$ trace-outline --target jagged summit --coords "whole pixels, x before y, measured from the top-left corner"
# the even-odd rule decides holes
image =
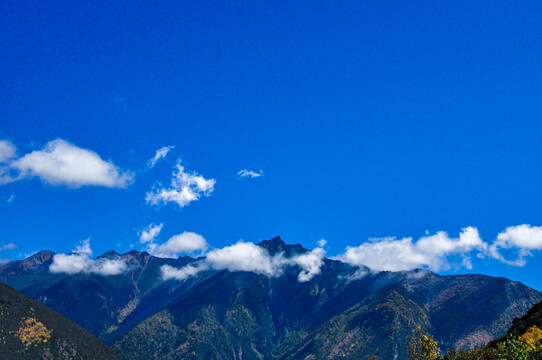
[[[261,241],[258,245],[267,249],[270,253],[274,253],[278,252],[283,251],[284,248],[286,244],[285,243],[281,238],[280,236],[277,236],[269,240],[267,240]]]
[[[287,256],[294,254],[303,253],[307,251],[301,244],[297,244],[293,245],[287,244],[282,240],[280,236],[277,236],[269,240],[261,241],[258,245],[268,250],[271,255],[281,252],[285,252]]]

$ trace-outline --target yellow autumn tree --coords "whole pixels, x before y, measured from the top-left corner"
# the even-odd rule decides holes
[[[25,346],[27,348],[32,345],[36,346],[40,343],[46,343],[51,336],[51,330],[47,329],[44,324],[31,317],[32,318],[27,318],[22,321],[21,326],[17,331],[17,335],[20,340]]]
[[[521,340],[528,345],[530,351],[531,350],[536,350],[542,348],[542,330],[540,329],[535,325],[534,325],[528,329],[521,337],[520,335],[520,340]]]
[[[437,342],[433,338],[433,337],[424,331],[421,326],[417,326],[414,330],[408,341],[408,347],[407,351],[411,360],[436,360],[441,358],[441,352]]]

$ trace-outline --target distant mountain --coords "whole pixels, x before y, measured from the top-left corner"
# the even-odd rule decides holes
[[[435,336],[443,348],[468,348],[485,343],[506,332],[514,318],[522,315],[534,304],[542,300],[542,293],[511,280],[480,275],[440,276],[426,270],[372,273],[336,260],[325,259],[320,273],[307,282],[298,282],[300,268],[289,266],[281,276],[269,278],[255,273],[208,270],[182,281],[161,279],[160,266],[165,265],[180,267],[202,261],[188,257],[165,259],[154,257],[144,252],[131,251],[125,254],[107,253],[101,256],[124,259],[130,269],[121,275],[103,276],[92,274],[63,275],[49,273],[47,267],[51,260],[44,254],[25,263],[16,262],[0,267],[0,278],[75,321],[108,344],[126,359],[325,359],[332,358],[361,359],[374,353],[384,359],[405,359],[406,338],[415,326],[420,325]],[[308,252],[300,245],[288,245],[277,237],[258,244],[273,254],[283,253],[286,258]]]
[[[0,282],[0,310],[1,314],[0,329],[0,359],[17,359],[84,360],[122,360],[113,351],[91,334],[72,321],[41,304],[27,296]]]

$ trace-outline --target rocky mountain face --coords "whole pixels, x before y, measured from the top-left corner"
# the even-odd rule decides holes
[[[542,293],[511,280],[480,275],[441,276],[425,270],[373,273],[335,260],[325,259],[320,273],[307,282],[297,281],[300,269],[294,266],[289,267],[277,278],[252,273],[208,270],[182,281],[161,279],[160,268],[163,264],[179,268],[203,260],[186,257],[175,259],[157,258],[143,252],[132,251],[125,254],[107,253],[101,256],[121,258],[129,265],[127,272],[112,276],[89,274],[66,275],[49,273],[48,267],[52,261],[52,253],[41,252],[28,259],[0,266],[0,279],[68,317],[110,345],[125,359],[326,359],[333,358],[358,359],[375,354],[384,359],[406,359],[405,340],[415,326],[420,325],[434,336],[443,348],[468,348],[485,343],[505,333],[515,318],[522,315],[534,304],[542,300]],[[283,253],[287,257],[307,252],[301,245],[287,245],[278,237],[258,244],[272,254]]]
[[[532,327],[535,326],[542,330],[542,301],[533,306],[526,314],[521,317],[517,318],[512,321],[512,325],[506,334],[495,340],[490,343],[492,345],[503,341],[510,336],[518,337],[524,334],[528,330]]]
[[[121,360],[114,352],[102,342],[75,323],[27,296],[0,282],[0,311],[1,315],[0,328],[0,359],[29,359],[58,360]]]

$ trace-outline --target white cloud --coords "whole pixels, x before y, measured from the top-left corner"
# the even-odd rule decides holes
[[[137,233],[140,239],[140,243],[142,243],[153,242],[157,236],[158,236],[162,229],[164,224],[162,223],[156,225],[152,223]]]
[[[532,255],[531,250],[542,250],[542,227],[533,226],[526,224],[506,228],[504,232],[499,233],[496,240],[489,248],[489,255],[503,263],[515,266],[524,266],[526,263],[525,257]],[[517,249],[517,260],[507,260],[500,252],[501,249]]]
[[[323,238],[321,239],[317,242],[317,243],[319,247],[324,247],[327,243],[327,241]]]
[[[163,147],[156,151],[156,153],[154,157],[147,162],[147,166],[151,168],[154,167],[157,161],[163,158],[165,158],[169,151],[173,149],[175,147],[173,146],[165,146],[167,147]]]
[[[37,176],[43,181],[53,185],[65,185],[76,188],[83,186],[125,187],[132,183],[134,175],[130,172],[121,170],[110,161],[104,161],[96,152],[80,148],[61,139],[48,142],[44,149],[32,152],[9,163],[9,168],[19,172],[18,176],[10,181]]]
[[[0,164],[7,164],[11,162],[11,160],[15,159],[16,157],[16,147],[10,142],[6,140],[0,140]]]
[[[204,237],[196,233],[186,231],[181,234],[173,236],[166,242],[159,245],[154,243],[148,244],[147,250],[151,255],[159,257],[170,258],[175,258],[179,256],[179,254],[186,253],[193,253],[197,251],[204,252],[208,249],[208,244]]]
[[[412,238],[397,239],[393,237],[373,239],[356,247],[347,247],[346,252],[336,258],[355,266],[367,266],[373,270],[402,271],[424,266],[432,270],[437,271],[450,268],[448,256],[458,256],[462,258],[462,265],[467,267],[471,266],[470,259],[467,254],[474,250],[484,253],[488,250],[488,245],[482,241],[475,227],[467,227],[461,230],[459,238],[450,238],[446,232],[439,231],[434,235],[422,237],[415,243]]]
[[[246,177],[255,178],[263,176],[263,171],[261,170],[258,172],[246,169],[245,169],[238,171],[237,175],[244,178]]]
[[[323,263],[323,258],[326,252],[321,248],[317,248],[312,251],[299,255],[293,257],[289,259],[290,263],[298,265],[302,269],[298,276],[298,281],[303,282],[309,281],[316,275],[320,274]]]
[[[14,195],[16,194],[12,194],[7,200],[7,203],[10,203],[14,201],[16,196]]]
[[[253,272],[269,276],[273,276],[282,266],[281,258],[277,256],[272,258],[266,249],[253,243],[241,241],[233,245],[211,251],[207,254],[206,261],[210,267],[217,270],[244,271]]]
[[[206,258],[195,267],[189,265],[179,269],[170,267],[162,266],[162,275],[164,279],[173,279],[184,280],[191,276],[196,276],[199,272],[207,270],[227,270],[232,272],[241,271],[251,272],[271,277],[281,275],[286,267],[291,266],[298,266],[301,270],[298,276],[298,281],[303,282],[311,280],[314,276],[320,274],[321,268],[325,251],[321,248],[317,248],[312,251],[286,258],[282,252],[271,256],[266,249],[251,242],[247,242],[239,241],[238,243],[223,248],[210,251],[206,256]]]
[[[90,238],[86,238],[88,239],[83,240],[80,245],[77,245],[75,251],[74,249],[74,253],[88,255],[88,256],[92,256],[92,250],[90,247]]]
[[[146,202],[152,205],[166,204],[169,202],[175,202],[181,208],[193,201],[199,200],[201,196],[210,196],[213,191],[216,180],[214,179],[206,179],[202,176],[194,172],[190,173],[184,171],[184,168],[179,160],[175,167],[175,170],[173,171],[171,183],[169,188],[159,187],[146,194]]]
[[[50,265],[49,270],[54,273],[66,273],[71,275],[83,272],[104,275],[117,275],[129,270],[127,265],[121,258],[111,259],[103,258],[95,259],[91,258],[92,252],[90,246],[89,239],[85,239],[76,249],[72,254],[58,254],[54,255],[52,264]]]
[[[171,266],[167,265],[163,265],[161,268],[161,272],[163,280],[175,279],[180,281],[184,281],[190,277],[194,276],[203,271],[208,270],[208,268],[205,264],[201,266],[188,265],[181,268],[175,268]]]

